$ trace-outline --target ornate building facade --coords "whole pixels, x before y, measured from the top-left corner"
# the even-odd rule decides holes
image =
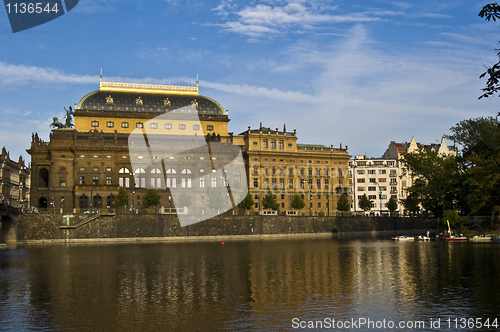
[[[207,205],[210,193],[214,188],[229,187],[227,175],[215,176],[215,170],[199,161],[193,166],[193,159],[205,159],[194,149],[180,153],[177,142],[171,140],[156,152],[149,151],[148,158],[157,163],[155,167],[133,167],[130,134],[136,130],[144,131],[148,150],[155,138],[167,134],[181,141],[188,135],[204,143],[217,142],[238,145],[241,149],[247,173],[248,186],[258,209],[264,193],[272,188],[283,210],[290,210],[290,195],[300,192],[309,208],[315,213],[333,213],[336,208],[336,197],[347,185],[347,172],[348,150],[318,145],[298,145],[296,132],[292,132],[264,129],[248,130],[237,136],[228,131],[229,118],[226,110],[213,99],[200,95],[197,86],[184,86],[133,84],[106,82],[101,80],[99,90],[87,94],[74,106],[75,128],[53,129],[47,143],[34,134],[29,152],[32,158],[32,204],[41,208],[51,208],[77,212],[93,209],[114,208],[119,186],[126,189],[129,200],[128,207],[140,209],[146,188],[158,189],[161,197],[161,206],[166,210],[175,208],[172,188],[190,189],[197,192],[192,204],[199,207]],[[242,187],[243,176],[236,171],[230,175],[232,188]],[[215,157],[209,158],[212,166],[231,157],[222,155],[216,163]],[[196,122],[186,112],[190,107],[197,112]]]
[[[1,203],[25,209],[30,207],[29,199],[30,189],[30,170],[21,156],[17,162],[10,159],[8,151],[3,146],[0,158],[0,177],[1,195],[0,197]]]

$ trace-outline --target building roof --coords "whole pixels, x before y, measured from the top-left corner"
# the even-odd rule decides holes
[[[297,148],[322,148],[327,149],[330,147],[324,146],[326,145],[314,144],[297,144]]]
[[[212,115],[226,115],[226,113],[220,104],[212,99],[198,94],[198,88],[189,86],[173,86],[142,84],[129,84],[123,83],[101,82],[100,89],[92,92],[83,97],[78,104],[76,108],[82,111],[105,111],[165,113],[172,110],[192,105],[196,106],[199,114]]]

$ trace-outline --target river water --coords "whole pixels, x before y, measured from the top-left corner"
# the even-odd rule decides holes
[[[13,249],[0,250],[0,330],[15,331],[171,331],[251,330],[266,331],[313,330],[312,326],[329,330],[335,318],[335,327],[355,327],[359,330],[394,330],[391,324],[409,330],[477,330],[479,322],[490,325],[485,330],[495,330],[495,318],[500,329],[500,243],[395,242],[381,239],[323,239],[270,240],[210,242],[102,245],[92,246],[76,245],[30,246]]]

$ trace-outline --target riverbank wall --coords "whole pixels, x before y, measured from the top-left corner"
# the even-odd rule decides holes
[[[62,216],[58,214],[25,214],[17,217],[15,223],[15,234],[9,233],[10,242],[25,243],[76,242],[135,242],[142,241],[217,240],[227,238],[241,239],[263,237],[310,236],[384,235],[391,236],[406,234],[419,234],[435,227],[436,223],[434,219],[418,218],[380,217],[337,217],[271,216],[244,216],[222,215],[185,227],[181,227],[176,215],[162,215],[158,214],[144,215],[102,215],[93,217],[92,221],[76,222],[70,226],[62,226]]]

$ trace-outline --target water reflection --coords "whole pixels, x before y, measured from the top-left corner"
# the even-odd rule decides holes
[[[497,302],[500,287],[498,279],[498,245],[479,243],[402,243],[372,240],[352,240],[311,239],[299,240],[211,243],[185,243],[100,246],[76,246],[30,247],[23,249],[0,251],[0,330],[32,330],[36,329],[92,331],[139,330],[251,329],[262,330],[289,330],[294,317],[311,320],[324,318],[347,319],[365,317],[374,320],[428,320],[432,318],[481,317],[495,317],[500,308]]]

